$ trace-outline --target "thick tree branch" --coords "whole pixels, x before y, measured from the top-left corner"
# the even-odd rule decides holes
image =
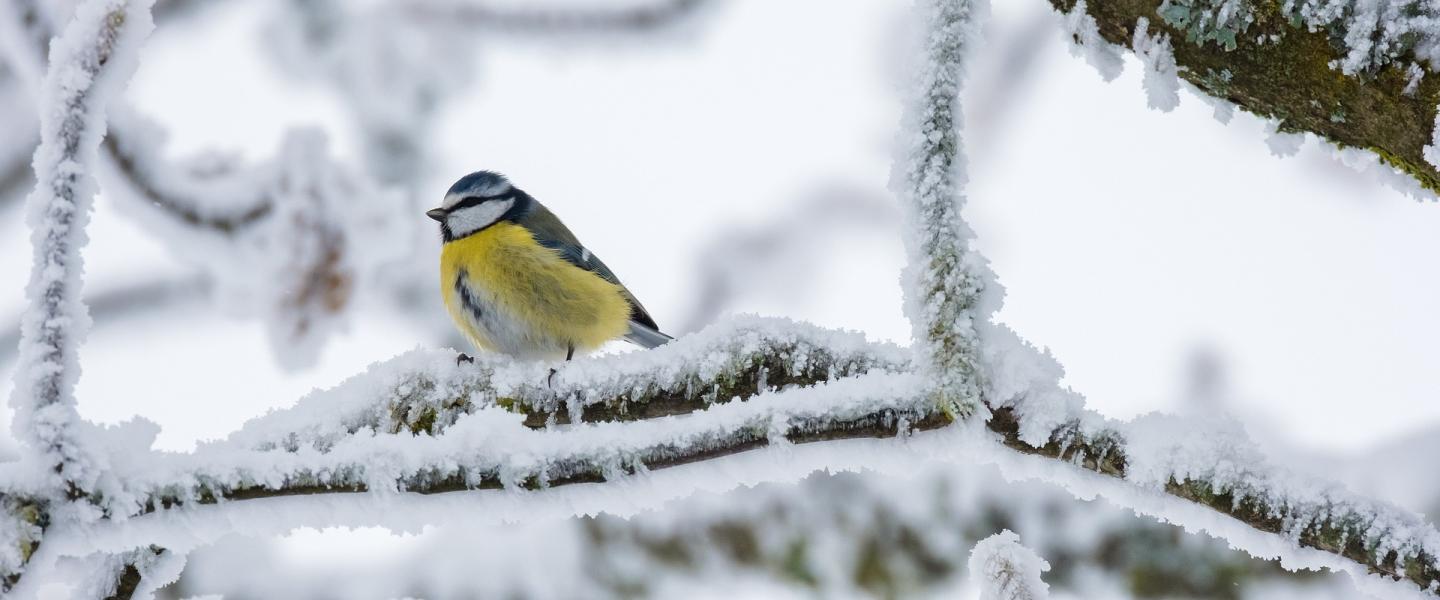
[[[1150,32],[1169,34],[1180,76],[1206,94],[1234,103],[1257,115],[1278,120],[1280,132],[1310,132],[1343,146],[1369,150],[1431,191],[1440,194],[1440,172],[1425,160],[1424,147],[1432,143],[1432,131],[1440,98],[1440,79],[1433,66],[1416,52],[1434,32],[1416,31],[1405,35],[1413,47],[1396,44],[1380,53],[1384,44],[1374,43],[1376,56],[1358,64],[1349,40],[1359,34],[1343,23],[1333,23],[1323,28],[1309,27],[1300,14],[1285,14],[1279,1],[1239,0],[1254,20],[1204,28],[1199,22],[1215,2],[1174,0],[1173,4],[1187,9],[1183,20],[1175,9],[1161,11],[1162,0],[1091,0],[1083,8],[1098,23],[1100,35],[1109,43],[1130,48],[1138,20],[1147,18]],[[1055,8],[1065,13],[1074,9],[1077,0],[1049,0]],[[1364,67],[1347,75],[1344,64]],[[1399,27],[1382,15],[1379,21],[1387,27]],[[1413,11],[1436,10],[1418,2]],[[1360,36],[1372,42],[1382,34]]]
[[[402,489],[414,493],[440,493],[473,489],[533,489],[580,483],[597,483],[630,473],[698,462],[775,444],[880,437],[944,426],[949,420],[925,398],[913,377],[871,369],[868,374],[831,378],[816,387],[797,387],[818,372],[812,369],[784,390],[757,393],[761,373],[792,358],[777,356],[769,362],[742,351],[729,351],[709,365],[734,365],[707,380],[672,372],[647,380],[635,380],[637,367],[656,370],[707,353],[704,343],[685,348],[686,337],[673,349],[578,361],[562,374],[564,390],[606,387],[600,381],[631,381],[630,394],[593,398],[581,408],[581,423],[569,422],[577,409],[534,392],[545,369],[483,362],[476,369],[454,368],[447,354],[431,353],[398,359],[337,388],[305,399],[294,408],[260,419],[225,443],[180,459],[147,457],[146,470],[172,474],[170,479],[146,479],[142,472],[125,478],[144,487],[135,506],[146,512],[176,505],[272,497]],[[1374,573],[1427,588],[1440,579],[1434,563],[1437,533],[1417,517],[1320,482],[1299,480],[1242,451],[1221,431],[1174,440],[1175,447],[1136,446],[1131,437],[1157,435],[1149,423],[1114,423],[1083,412],[1052,428],[1037,447],[1022,415],[1035,407],[1015,403],[994,408],[986,427],[1002,445],[1020,453],[1048,458],[1200,504],[1261,531],[1281,535],[1302,546],[1344,557]],[[1164,471],[1165,482],[1153,483],[1156,456],[1136,472],[1134,452],[1168,455],[1177,451],[1213,456],[1215,471]],[[749,397],[720,403],[710,394],[674,394],[684,382],[701,389],[724,383]],[[527,415],[511,417],[495,410],[502,404]],[[350,423],[326,432],[322,419]],[[650,399],[663,403],[663,410],[645,409]]]

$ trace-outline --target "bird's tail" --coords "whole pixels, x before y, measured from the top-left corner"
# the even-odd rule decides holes
[[[642,347],[649,349],[657,347],[673,340],[674,338],[650,327],[632,320],[629,323],[629,328],[628,333],[623,337],[628,341]]]

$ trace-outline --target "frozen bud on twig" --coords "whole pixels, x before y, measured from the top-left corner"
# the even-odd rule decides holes
[[[408,245],[395,239],[405,216],[397,213],[405,206],[394,195],[383,192],[367,179],[342,169],[328,160],[325,135],[317,131],[300,130],[290,133],[277,156],[266,192],[275,208],[268,230],[248,241],[260,260],[251,282],[259,292],[273,350],[283,366],[297,368],[313,364],[327,335],[340,327],[358,283]]]
[[[1020,544],[1018,536],[1009,529],[981,540],[972,548],[968,570],[981,589],[980,600],[1042,600],[1048,597],[1048,586],[1041,578],[1041,573],[1050,571],[1050,565],[1032,550]]]

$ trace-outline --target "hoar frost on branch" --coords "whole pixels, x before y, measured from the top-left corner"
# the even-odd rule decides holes
[[[1123,597],[1126,588],[1142,599],[1148,590],[1169,589],[1204,598],[1257,597],[1250,591],[1268,585],[1298,585],[1318,579],[1347,598],[1354,594],[1347,582],[1286,572],[1277,565],[1232,552],[1223,541],[1184,533],[1180,528],[1144,519],[1105,502],[1077,502],[1068,492],[1042,482],[1005,482],[993,468],[963,462],[921,466],[910,456],[914,471],[887,469],[834,473],[850,455],[874,451],[874,447],[824,448],[829,471],[814,472],[795,482],[767,476],[769,482],[720,494],[696,493],[657,503],[629,505],[623,500],[591,517],[552,520],[530,515],[521,524],[499,528],[445,518],[407,542],[412,551],[384,558],[384,570],[369,562],[341,561],[325,565],[293,561],[282,549],[286,540],[232,536],[190,554],[185,574],[171,591],[176,598],[213,594],[229,597],[522,597],[534,600],[678,598],[677,586],[695,585],[714,590],[714,573],[749,574],[799,595],[901,597],[943,596],[967,579],[967,551],[979,540],[1005,528],[1024,527],[1026,545],[1053,562],[1045,577],[1055,595]],[[623,493],[651,495],[634,490],[655,478],[633,478]],[[746,464],[782,462],[767,454],[750,454]],[[386,534],[367,530],[354,533],[359,540]],[[794,449],[783,449],[786,463],[798,462]],[[713,473],[703,470],[685,475],[706,480]],[[670,485],[657,482],[653,489],[663,495]],[[731,463],[725,469],[736,472],[747,465]],[[342,519],[334,525],[357,525]]]
[[[80,253],[96,190],[92,172],[105,126],[106,103],[135,68],[135,50],[151,29],[148,0],[98,0],[79,7],[64,35],[54,42],[40,100],[41,140],[34,163],[38,186],[27,202],[35,261],[27,291],[29,306],[22,327],[20,361],[11,405],[16,409],[15,432],[43,456],[44,467],[67,487],[71,496],[93,492],[102,474],[75,409],[74,387],[79,375],[78,349],[90,322],[80,298],[83,264]]]
[[[1274,127],[1285,133],[1311,133],[1334,144],[1343,162],[1377,174],[1379,179],[1418,199],[1434,199],[1440,191],[1440,170],[1431,159],[1436,137],[1434,124],[1440,103],[1440,81],[1424,76],[1440,67],[1440,4],[1427,0],[1287,0],[1278,3],[1255,0],[1143,0],[1132,2],[1087,2],[1083,0],[1049,0],[1062,15],[1077,48],[1110,81],[1121,64],[1113,49],[1131,47],[1147,66],[1147,80],[1151,75],[1154,38],[1168,37],[1176,75],[1219,106],[1237,105],[1274,123]],[[1349,156],[1354,152],[1370,153],[1375,160],[1361,161]],[[1156,88],[1146,83],[1153,102]]]
[[[964,159],[960,128],[963,118],[960,102],[966,52],[979,39],[975,18],[989,8],[982,2],[936,0],[917,3],[924,25],[922,56],[901,140],[905,153],[895,166],[892,181],[906,218],[908,263],[904,274],[905,312],[911,323],[919,368],[933,388],[929,391],[936,404],[959,416],[982,410],[983,374],[978,370],[981,329],[998,306],[998,292],[986,261],[970,247],[974,235],[960,214],[963,207]]]
[[[1144,83],[1149,107],[1166,112],[1173,110],[1179,103],[1179,83],[1173,51],[1168,36],[1163,34],[1153,36],[1149,35],[1149,20],[1142,18],[1137,21],[1133,38],[1132,47],[1144,66]]]
[[[1064,30],[1068,36],[1072,55],[1082,57],[1107,81],[1111,81],[1118,77],[1123,70],[1123,59],[1116,48],[1101,37],[1097,23],[1086,11],[1086,0],[1079,0],[1072,9],[1063,15]]]

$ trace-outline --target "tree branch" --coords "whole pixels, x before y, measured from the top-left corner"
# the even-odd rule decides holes
[[[154,157],[141,158],[143,151],[137,145],[126,141],[137,134],[122,125],[104,139],[103,148],[107,156],[132,192],[140,197],[150,206],[186,225],[227,235],[234,234],[261,221],[273,211],[273,200],[265,194],[257,193],[247,202],[235,203],[235,207],[220,212],[210,208],[202,209],[194,200],[202,195],[181,192],[172,185],[163,184],[153,165]],[[193,186],[221,186],[226,176],[240,176],[228,170],[197,178]],[[167,170],[182,171],[174,166],[166,166]]]
[[[28,307],[21,326],[19,369],[11,402],[16,411],[16,430],[22,433],[45,473],[42,477],[54,503],[95,493],[104,471],[75,408],[74,387],[78,377],[78,346],[88,329],[89,317],[80,298],[83,264],[80,252],[94,199],[95,185],[89,174],[103,132],[106,102],[134,68],[133,54],[152,27],[146,1],[131,3],[121,0],[95,0],[80,6],[61,38],[52,43],[49,67],[40,95],[41,103],[53,109],[41,112],[41,141],[34,161],[36,188],[28,199],[34,259],[28,290]],[[9,521],[0,528],[6,547],[0,554],[7,588],[14,586],[35,548],[50,515],[36,512],[37,502],[6,499]]]
[[[1355,7],[1335,12],[1335,20],[1307,17],[1308,0],[1282,3],[1295,9],[1285,14],[1279,1],[1237,0],[1244,13],[1228,22],[1214,23],[1220,4],[1211,0],[1171,0],[1166,9],[1161,0],[1091,0],[1083,8],[1097,22],[1100,36],[1108,43],[1129,48],[1139,19],[1148,19],[1150,32],[1168,34],[1180,76],[1206,94],[1235,104],[1263,117],[1278,120],[1280,132],[1311,132],[1341,146],[1369,150],[1431,192],[1440,193],[1440,172],[1424,158],[1425,147],[1433,143],[1432,131],[1440,98],[1440,77],[1436,77],[1433,53],[1436,32],[1411,28],[1410,22],[1439,17],[1433,4],[1416,3],[1407,10],[1415,15],[1382,15],[1368,26],[1385,28],[1367,33],[1364,24],[1343,20],[1366,11]],[[1058,11],[1073,11],[1077,0],[1049,0]]]
[[[309,396],[293,408],[257,420],[227,441],[186,456],[136,456],[145,465],[119,467],[134,487],[131,511],[147,512],[179,505],[285,496],[396,490],[428,494],[475,489],[535,489],[580,483],[599,483],[625,474],[692,463],[775,444],[878,437],[943,427],[949,420],[928,401],[917,378],[879,368],[893,349],[874,345],[866,369],[855,363],[848,376],[818,376],[824,383],[802,388],[837,361],[821,358],[811,369],[789,369],[791,384],[779,390],[755,385],[765,372],[800,355],[858,358],[866,346],[847,336],[817,352],[822,331],[807,328],[760,343],[739,343],[716,353],[715,342],[745,337],[744,329],[727,326],[695,334],[654,351],[573,361],[559,376],[556,395],[540,393],[546,367],[482,358],[474,368],[456,367],[447,352],[416,353],[382,364],[335,389]],[[996,406],[985,426],[1005,448],[1123,480],[1138,490],[1155,489],[1225,514],[1256,530],[1277,534],[1301,546],[1343,557],[1374,573],[1427,588],[1440,579],[1434,560],[1440,534],[1417,517],[1399,509],[1270,467],[1232,432],[1181,422],[1190,436],[1171,436],[1161,422],[1115,423],[1083,410],[1036,435],[1034,423],[1049,418],[1039,397],[1057,392],[1039,386],[1026,392],[1036,397]],[[726,403],[700,391],[721,386],[746,396]],[[556,398],[588,389],[599,393],[573,406]],[[1204,456],[1206,468],[1173,457],[1177,454]],[[523,417],[498,410],[502,405],[525,413]]]
[[[985,263],[969,246],[974,235],[960,214],[963,207],[964,159],[960,127],[964,120],[960,102],[966,52],[977,37],[974,9],[969,0],[924,0],[917,3],[917,12],[924,23],[923,51],[915,70],[918,74],[900,138],[905,153],[896,160],[891,181],[906,217],[907,265],[904,273],[905,313],[910,322],[920,371],[929,383],[932,400],[951,414],[965,415],[982,409],[985,374],[979,369],[980,337],[977,329],[997,306],[981,301],[988,281],[994,281]]]
[[[664,27],[693,14],[710,0],[657,0],[648,4],[618,9],[612,8],[585,8],[571,7],[559,10],[551,8],[498,8],[469,0],[408,0],[418,18],[454,23],[458,22],[472,28],[484,28],[533,34],[558,33],[582,33],[650,31]]]
[[[106,99],[133,68],[133,58],[127,58],[151,28],[147,5],[136,8],[117,0],[99,0],[82,6],[60,40],[54,44],[41,102],[58,110],[42,111],[41,142],[35,161],[37,186],[29,201],[33,227],[34,263],[28,291],[29,305],[22,327],[20,373],[12,401],[20,431],[25,431],[33,448],[47,457],[56,476],[75,498],[93,489],[99,475],[79,431],[73,391],[78,375],[76,350],[88,327],[89,318],[80,296],[82,261],[79,250],[85,241],[84,231],[94,199],[95,185],[89,174],[103,130]]]

